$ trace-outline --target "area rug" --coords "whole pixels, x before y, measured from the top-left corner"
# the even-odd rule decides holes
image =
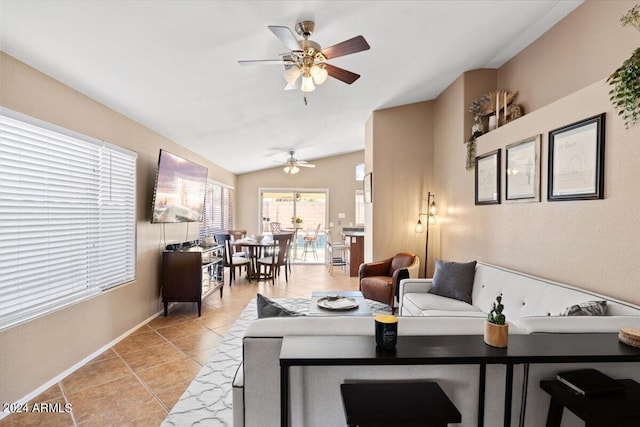
[[[257,319],[256,302],[254,298],[244,310],[205,364],[170,412],[162,424],[163,427],[205,426],[233,426],[232,405],[232,382],[236,372],[242,361],[242,338],[247,327],[252,321]],[[308,313],[309,299],[305,298],[284,298],[273,300],[288,309],[301,313]],[[390,306],[370,300],[366,300],[373,313],[390,313]]]

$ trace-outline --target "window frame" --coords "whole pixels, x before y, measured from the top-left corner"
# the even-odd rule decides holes
[[[12,251],[0,251],[0,296],[0,332],[46,315],[99,294],[104,291],[136,280],[137,270],[137,153],[0,106],[0,223],[5,232],[0,234],[0,245],[10,247]],[[47,276],[37,275],[39,271],[45,271]],[[123,235],[126,240],[122,246]]]

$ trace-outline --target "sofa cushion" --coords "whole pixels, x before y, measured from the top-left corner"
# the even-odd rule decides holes
[[[432,287],[428,292],[441,296],[455,299],[471,304],[472,300],[471,295],[473,287],[475,273],[476,261],[473,261],[465,263],[451,262],[440,260],[436,260],[436,265]]]
[[[365,277],[361,279],[361,285],[364,284],[368,284],[372,286],[380,286],[391,285],[392,283],[392,277],[384,276],[368,276],[370,277]]]
[[[430,310],[449,311],[458,312],[456,311],[464,312],[468,311],[482,313],[482,311],[476,307],[463,301],[458,300],[429,293],[411,293],[405,295],[405,304],[409,303],[419,308],[421,312]]]
[[[262,295],[258,293],[256,299],[258,318],[277,317],[283,317],[300,316],[300,314],[293,311],[289,310],[277,303]]]
[[[510,329],[514,324],[526,334],[545,333],[618,333],[620,329],[625,327],[640,328],[640,316],[572,316],[568,317],[564,316],[542,316],[538,317],[527,317],[519,319],[510,324]]]
[[[453,310],[424,310],[421,314],[422,317],[444,317],[451,318],[449,317],[470,318],[480,318],[487,319],[487,314],[481,311],[467,310],[469,311]]]
[[[564,316],[605,316],[607,309],[607,301],[603,300],[599,301],[590,301],[578,304],[573,305],[567,308],[562,314]]]

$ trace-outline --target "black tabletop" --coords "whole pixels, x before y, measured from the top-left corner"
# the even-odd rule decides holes
[[[396,348],[390,351],[377,348],[374,336],[288,336],[284,338],[280,356],[281,366],[302,365],[392,365],[435,364],[558,363],[581,362],[629,362],[640,361],[640,348],[631,347],[619,341],[616,334],[586,333],[588,334],[563,334],[509,335],[508,348],[495,348],[485,344],[481,335],[420,336],[399,336]]]

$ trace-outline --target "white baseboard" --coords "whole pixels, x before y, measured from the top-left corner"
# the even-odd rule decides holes
[[[71,367],[45,383],[16,402],[13,402],[17,405],[23,405],[32,400],[52,386],[59,382],[68,376],[88,363],[95,358],[127,337],[139,328],[164,313],[164,309],[161,310],[144,321],[135,326],[123,334],[99,349]],[[7,411],[0,411],[0,420],[11,413]]]

